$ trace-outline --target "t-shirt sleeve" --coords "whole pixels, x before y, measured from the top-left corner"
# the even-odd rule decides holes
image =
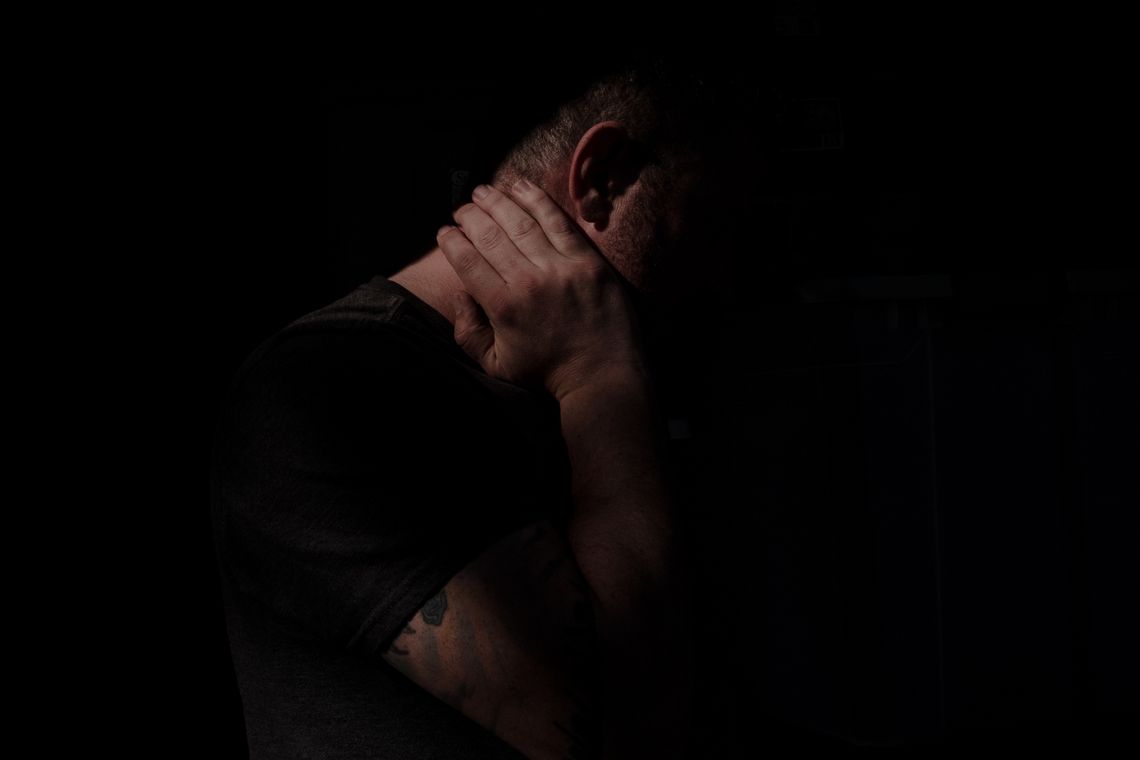
[[[456,573],[504,534],[526,523],[526,511],[509,488],[502,488],[502,457],[514,456],[480,384],[453,361],[442,360],[395,327],[352,332],[314,331],[281,339],[233,384],[215,443],[212,478],[221,509],[221,554],[224,570],[240,592],[253,596],[302,630],[340,646],[372,653],[384,648],[410,617]]]

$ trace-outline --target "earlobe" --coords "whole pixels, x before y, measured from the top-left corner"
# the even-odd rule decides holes
[[[591,189],[580,199],[578,211],[583,221],[590,223],[601,232],[608,224],[611,206],[609,201],[601,196],[596,190]]]

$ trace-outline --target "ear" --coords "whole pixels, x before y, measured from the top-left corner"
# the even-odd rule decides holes
[[[641,170],[642,162],[637,147],[620,122],[610,120],[595,124],[581,138],[570,160],[568,175],[568,197],[571,210],[583,221],[601,231],[609,224],[615,200],[635,182]]]

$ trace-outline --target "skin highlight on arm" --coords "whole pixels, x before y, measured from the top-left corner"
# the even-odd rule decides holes
[[[487,729],[530,758],[571,758],[578,760],[601,757],[601,726],[599,655],[590,594],[563,536],[545,520],[509,535],[458,573],[411,618],[382,655],[396,670],[457,711]]]

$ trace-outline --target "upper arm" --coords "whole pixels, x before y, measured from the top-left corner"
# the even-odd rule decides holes
[[[564,538],[545,520],[519,530],[517,526],[538,518],[559,494],[538,477],[541,452],[502,423],[500,407],[486,403],[484,388],[459,382],[427,350],[398,333],[319,333],[291,335],[251,367],[233,392],[212,465],[211,486],[217,501],[219,550],[227,576],[239,591],[256,599],[303,634],[368,657],[379,655],[414,682],[530,757],[597,757],[599,726],[598,661],[592,617],[592,597]],[[467,455],[450,458],[443,474],[436,456],[442,438],[479,441]],[[505,461],[515,466],[507,477],[491,477]]]
[[[415,683],[492,732],[530,758],[594,758],[600,756],[601,726],[598,653],[590,594],[566,542],[549,521],[541,521],[504,537],[456,574],[405,625],[384,651],[383,658]]]

